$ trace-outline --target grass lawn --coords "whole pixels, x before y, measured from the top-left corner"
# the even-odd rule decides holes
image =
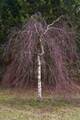
[[[50,97],[52,96],[47,96],[44,100],[40,102],[36,100],[35,94],[30,93],[32,92],[23,91],[25,92],[18,91],[12,90],[14,91],[8,90],[0,89],[0,120],[80,120],[80,97],[79,95],[73,96],[71,96],[73,97],[69,99],[71,100],[62,99],[64,98],[60,96],[56,96]]]

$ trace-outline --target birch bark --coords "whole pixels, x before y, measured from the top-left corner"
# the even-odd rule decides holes
[[[40,35],[39,40],[40,44],[41,52],[37,54],[38,66],[38,99],[41,100],[42,100],[42,87],[41,74],[41,65],[42,67],[41,62],[41,57],[43,56],[44,52],[44,47],[42,43],[41,35],[39,33],[37,29],[36,25],[35,23],[35,28],[38,35]]]
[[[44,53],[44,49],[41,38],[39,39],[40,41],[41,49],[41,53],[38,54],[38,97],[41,101],[42,97],[42,87],[41,74],[41,57],[42,57]]]
[[[39,100],[42,99],[42,90],[41,77],[41,64],[40,55],[38,55],[38,98]]]

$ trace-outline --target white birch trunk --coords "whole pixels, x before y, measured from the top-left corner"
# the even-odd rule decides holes
[[[41,37],[41,35],[39,40],[41,45],[41,53],[38,53],[37,57],[38,61],[38,99],[41,100],[42,100],[42,87],[41,74],[41,61],[40,57],[43,56],[44,52],[44,48],[42,42]],[[36,24],[34,25],[37,33],[39,34],[38,30],[37,29]]]
[[[40,55],[38,55],[38,99],[41,100],[42,98],[42,90],[41,77],[41,64]]]

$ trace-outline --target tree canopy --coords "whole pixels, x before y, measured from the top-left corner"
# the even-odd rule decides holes
[[[47,22],[48,23],[50,23],[58,17],[62,15],[68,16],[77,32],[76,31],[77,35],[77,40],[76,40],[78,48],[77,46],[77,48],[80,53],[80,34],[79,36],[80,28],[80,0],[0,0],[0,56],[2,55],[3,51],[2,45],[7,42],[6,36],[7,36],[9,32],[12,27],[21,27],[30,17],[32,15],[35,13],[40,12]]]

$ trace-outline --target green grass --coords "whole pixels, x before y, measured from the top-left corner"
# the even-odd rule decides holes
[[[42,101],[41,102],[36,99],[35,94],[31,93],[33,92],[28,91],[27,93],[27,91],[21,92],[20,90],[20,92],[8,90],[3,90],[5,89],[1,90],[0,91],[0,120],[80,120],[80,97],[78,96],[74,96],[69,100],[63,99],[63,97],[59,96],[53,96],[55,97],[48,96]]]

